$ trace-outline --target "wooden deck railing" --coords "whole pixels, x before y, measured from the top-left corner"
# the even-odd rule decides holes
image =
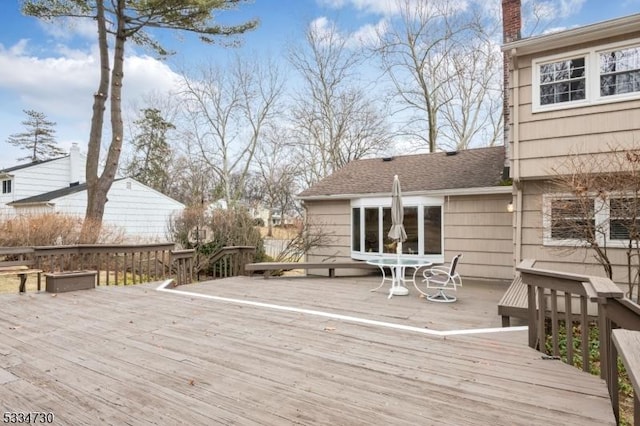
[[[91,269],[98,272],[97,279],[97,285],[103,285],[134,284],[164,279],[172,275],[171,257],[170,253],[176,246],[172,243],[161,243],[163,244],[125,245],[83,245],[34,247],[34,257],[37,267],[47,272],[66,272]]]
[[[187,249],[185,250],[181,250],[171,251],[172,264],[174,265],[175,273],[175,286],[187,284],[193,282],[193,265],[195,249]]]
[[[175,250],[175,243],[162,243],[160,244],[128,245],[91,245],[45,246],[28,248],[34,265],[46,273],[55,273],[85,270],[97,270],[97,285],[121,285],[136,284],[175,277],[177,286],[190,283],[194,280],[196,250]],[[245,275],[245,265],[254,261],[256,249],[254,246],[229,246],[221,249],[207,259],[208,268],[211,272],[207,279]]]
[[[208,265],[213,279],[242,275],[247,275],[245,269],[245,265],[254,261],[256,251],[256,247],[252,246],[228,246],[221,249],[212,255],[208,260]]]
[[[634,391],[634,424],[640,426],[640,306],[624,296],[624,292],[614,283],[606,278],[565,273],[542,269],[534,268],[535,260],[524,260],[517,268],[521,275],[524,284],[528,285],[529,346],[545,353],[546,339],[551,338],[551,355],[559,357],[560,318],[563,317],[567,351],[566,362],[574,366],[573,341],[573,330],[574,322],[579,322],[583,370],[589,372],[591,368],[589,358],[589,327],[596,320],[599,332],[600,375],[607,383],[615,416],[619,423],[618,368],[618,355],[622,359],[631,380]],[[564,303],[558,304],[563,299]]]

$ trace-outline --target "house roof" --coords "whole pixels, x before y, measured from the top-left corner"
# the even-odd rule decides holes
[[[18,200],[12,202],[7,204],[13,206],[27,204],[36,204],[49,202],[55,199],[68,195],[86,190],[88,184],[84,183],[80,184],[71,186],[56,190],[22,199]]]
[[[503,51],[516,51],[518,55],[533,54],[582,43],[587,43],[636,32],[640,34],[640,13],[619,18],[608,20],[593,24],[562,31],[516,40],[512,42],[504,44],[502,48]]]
[[[17,206],[33,204],[40,204],[50,202],[59,198],[87,190],[87,183],[82,183],[56,190],[30,197],[14,201],[6,204],[12,206]],[[114,179],[114,183],[120,181],[129,180],[148,189],[156,194],[182,206],[185,206],[178,201],[162,193],[139,182],[135,181],[135,179],[127,177]]]
[[[44,160],[39,160],[32,162],[24,164],[18,165],[3,169],[0,169],[0,174],[6,174],[19,170],[46,163],[49,162],[59,160],[59,159],[69,157],[69,155],[65,155],[65,156]]]
[[[298,195],[301,199],[328,196],[362,194],[390,193],[394,174],[399,176],[403,192],[419,192],[454,189],[492,187],[500,185],[505,161],[505,146],[492,147],[449,152],[410,155],[387,158],[362,159],[351,162]]]

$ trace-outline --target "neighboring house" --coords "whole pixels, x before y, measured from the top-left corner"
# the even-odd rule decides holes
[[[588,248],[572,249],[579,243],[553,232],[555,220],[573,220],[563,215],[554,202],[568,195],[554,190],[551,180],[560,171],[568,156],[607,155],[611,147],[632,150],[640,150],[640,14],[634,15],[555,33],[520,40],[520,0],[503,0],[503,15],[505,23],[505,44],[502,50],[511,58],[508,62],[508,97],[509,105],[507,127],[515,208],[514,227],[514,257],[516,263],[525,258],[536,259],[539,267],[575,272],[603,275],[602,267],[597,264]],[[623,248],[630,242],[623,236],[610,233],[602,237],[614,266],[614,280],[625,281],[627,260]],[[611,221],[607,206],[595,219],[606,225]],[[613,197],[610,193],[605,204]]]
[[[311,250],[307,255],[308,261],[324,261],[352,259],[365,260],[380,256],[393,256],[396,250],[387,236],[391,223],[391,191],[394,175],[398,175],[401,183],[405,215],[404,223],[408,238],[403,244],[403,253],[440,264],[460,252],[464,252],[464,262],[460,268],[466,276],[508,279],[513,275],[512,214],[507,211],[512,198],[510,185],[503,186],[505,149],[501,146],[455,152],[412,155],[385,158],[365,159],[353,161],[300,194],[310,222],[319,225],[332,241],[328,244]]]
[[[59,213],[83,217],[86,209],[87,196],[85,180],[85,158],[80,154],[78,146],[74,144],[66,157],[31,163],[1,170],[2,192],[0,196],[0,217],[10,218],[17,215],[47,213]],[[167,225],[170,217],[184,209],[183,204],[140,183],[131,178],[120,178],[115,180],[109,192],[103,219],[103,224],[122,229],[126,238],[132,241],[141,240],[166,240]]]

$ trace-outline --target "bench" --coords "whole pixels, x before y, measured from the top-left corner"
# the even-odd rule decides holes
[[[502,327],[510,327],[510,317],[514,317],[524,319],[528,319],[528,286],[524,284],[521,277],[517,276],[508,288],[498,304],[498,313],[502,318]]]
[[[20,279],[19,292],[22,293],[26,292],[26,283],[28,274],[37,274],[37,290],[41,291],[41,277],[42,269],[34,269],[35,263],[33,257],[34,249],[18,248],[0,248],[0,276],[17,275]]]
[[[345,261],[343,262],[268,262],[250,263],[245,265],[245,270],[251,274],[257,271],[264,271],[263,275],[265,279],[269,278],[271,271],[302,269],[328,269],[330,278],[335,278],[335,269],[348,269],[352,268],[357,269],[376,270],[379,268],[374,265],[370,265],[364,262],[352,261]]]

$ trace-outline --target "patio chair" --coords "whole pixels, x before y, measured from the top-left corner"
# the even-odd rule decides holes
[[[435,266],[423,272],[425,284],[426,282],[427,293],[424,293],[429,301],[450,303],[458,300],[455,296],[445,293],[445,291],[457,291],[457,287],[462,286],[462,280],[456,269],[462,254],[457,254],[452,260],[449,266]],[[432,294],[428,294],[430,288],[438,291]]]

